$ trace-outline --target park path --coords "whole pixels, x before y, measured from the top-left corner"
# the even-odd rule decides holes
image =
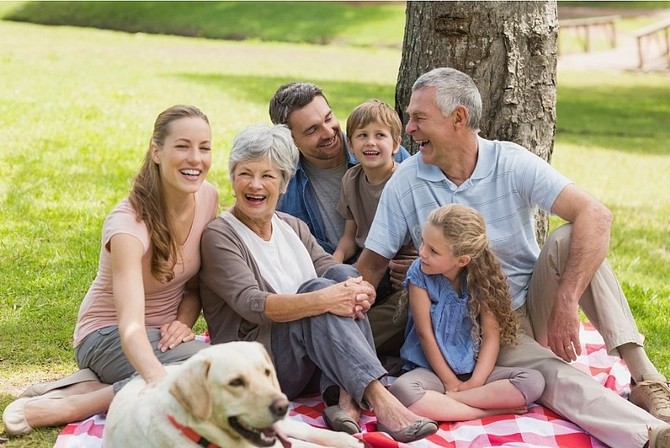
[[[617,29],[617,46],[613,49],[603,49],[587,53],[583,52],[573,52],[561,54],[558,59],[558,70],[591,70],[637,72],[657,72],[670,74],[670,58],[658,56],[651,58],[646,62],[643,70],[638,69],[638,54],[636,38],[634,37],[633,32]],[[670,10],[639,10],[635,9],[627,10],[618,9],[606,10],[602,8],[563,8],[559,6],[559,28],[561,19],[589,17],[593,16],[616,15],[628,17],[653,16],[655,22],[670,18]],[[598,32],[594,29],[593,34],[598,37]],[[566,28],[565,32],[575,32]]]

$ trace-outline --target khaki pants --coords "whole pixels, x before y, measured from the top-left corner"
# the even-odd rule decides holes
[[[386,356],[399,357],[400,348],[404,342],[404,337],[407,321],[407,306],[397,317],[396,315],[400,299],[405,292],[401,289],[390,294],[385,301],[371,308],[367,313],[370,323],[374,339],[374,343],[378,356],[382,357]]]
[[[497,365],[529,368],[539,370],[545,378],[545,389],[538,402],[570,420],[603,442],[614,448],[633,448],[642,447],[648,439],[647,428],[661,426],[665,423],[606,388],[595,382],[591,377],[568,364],[539,343],[547,344],[546,326],[561,273],[565,267],[572,226],[568,224],[560,227],[550,235],[542,250],[530,282],[526,305],[517,310],[526,334],[517,346],[502,346]],[[639,334],[626,299],[609,265],[605,261],[600,267],[580,300],[580,306],[590,321],[603,337],[608,352],[617,354],[616,347],[626,343],[642,344],[642,338]]]

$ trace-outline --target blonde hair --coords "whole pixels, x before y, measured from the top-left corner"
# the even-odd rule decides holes
[[[179,245],[175,237],[176,233],[175,225],[166,204],[164,195],[159,166],[151,157],[151,145],[154,144],[162,149],[166,138],[170,133],[170,123],[182,118],[200,118],[209,124],[208,117],[195,106],[177,105],[171,107],[160,113],[156,119],[151,140],[142,167],[132,182],[132,189],[129,196],[129,200],[136,213],[138,222],[142,222],[146,225],[151,241],[152,248],[151,273],[158,280],[162,282],[169,282],[175,277],[174,269],[179,253]]]
[[[377,122],[389,128],[393,141],[397,144],[401,142],[402,124],[396,111],[388,104],[379,100],[371,99],[356,107],[351,113],[347,119],[346,128],[347,139],[349,140],[356,130],[364,127],[371,123]]]
[[[477,341],[481,339],[479,322],[477,318],[483,308],[488,309],[493,315],[499,326],[501,344],[514,344],[518,341],[520,325],[517,316],[513,309],[507,279],[498,261],[490,247],[483,218],[477,211],[467,206],[458,204],[448,204],[432,211],[427,218],[427,223],[441,230],[446,245],[455,257],[470,256],[470,261],[464,268],[466,272],[466,281],[470,298],[468,305],[471,318],[473,322],[473,336]]]

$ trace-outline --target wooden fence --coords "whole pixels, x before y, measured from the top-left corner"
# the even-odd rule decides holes
[[[668,63],[670,63],[670,17],[664,20],[641,29],[634,33],[637,42],[638,60],[638,68],[643,69],[645,64],[645,58],[648,62],[649,57],[664,56],[668,59]],[[656,49],[656,53],[652,52]]]
[[[616,34],[616,22],[620,19],[620,15],[610,15],[608,16],[603,16],[580,18],[559,20],[559,29],[567,30],[568,29],[574,29],[580,38],[584,52],[589,52],[591,49],[591,33],[592,29],[599,29],[604,30],[611,48],[615,48],[617,43]],[[560,44],[557,52],[560,54]]]

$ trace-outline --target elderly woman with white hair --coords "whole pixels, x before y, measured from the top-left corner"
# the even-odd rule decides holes
[[[366,314],[375,298],[375,289],[363,280],[353,266],[339,264],[321,248],[303,221],[275,210],[277,203],[295,170],[299,155],[288,128],[282,125],[270,126],[257,125],[244,130],[235,137],[229,160],[229,169],[235,200],[234,205],[209,224],[202,236],[200,283],[202,305],[212,344],[240,340],[262,342],[272,356],[282,390],[292,399],[303,393],[312,392],[315,384],[320,380],[320,391],[331,405],[324,412],[324,418],[331,429],[352,433],[360,432],[358,421],[362,408],[375,410],[379,430],[387,432],[397,441],[410,442],[435,433],[438,427],[436,422],[418,416],[403,406],[379,381],[386,373],[376,355],[369,323]],[[338,390],[335,401],[327,398]]]

